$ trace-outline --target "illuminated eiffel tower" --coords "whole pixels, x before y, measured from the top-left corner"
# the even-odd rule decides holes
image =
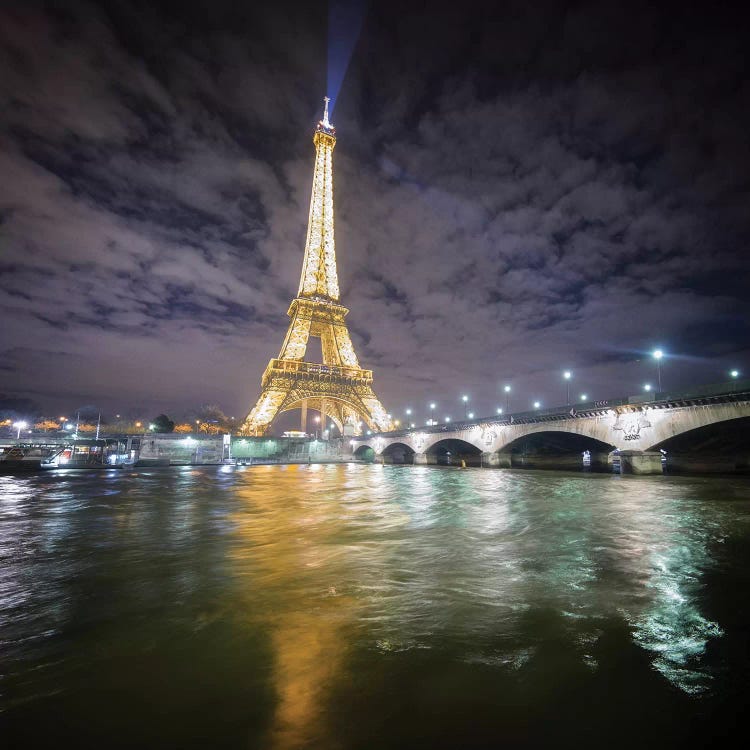
[[[288,310],[291,321],[278,358],[271,359],[262,377],[260,397],[241,427],[241,434],[261,436],[280,412],[298,408],[302,409],[302,430],[306,431],[307,409],[320,411],[324,429],[327,418],[333,421],[343,434],[360,434],[362,422],[372,431],[386,431],[392,427],[391,419],[372,390],[373,373],[359,366],[345,320],[348,309],[340,305],[336,263],[334,233],[332,157],[336,142],[335,129],[328,119],[329,97],[325,97],[324,117],[317,125],[313,138],[316,154],[306,246],[299,289]],[[310,336],[321,338],[323,364],[305,362],[304,358]]]

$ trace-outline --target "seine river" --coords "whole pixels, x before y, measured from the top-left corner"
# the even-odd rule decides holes
[[[26,477],[0,477],[0,746],[9,747],[299,748],[682,747],[719,745],[734,725],[745,730],[750,659],[750,480],[741,478],[624,477],[574,473],[364,465],[308,465],[51,473]]]

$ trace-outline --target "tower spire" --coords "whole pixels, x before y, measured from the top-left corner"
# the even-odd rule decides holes
[[[332,154],[336,143],[335,129],[328,119],[328,107],[329,97],[324,97],[324,118],[319,121],[313,137],[316,153],[305,254],[298,293],[298,297],[314,297],[337,301],[339,297],[335,250],[333,199]]]

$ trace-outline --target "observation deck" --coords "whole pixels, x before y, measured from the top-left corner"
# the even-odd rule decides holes
[[[374,379],[372,370],[351,367],[312,363],[298,360],[278,359],[271,359],[262,377],[262,383],[264,387],[274,377],[285,377],[327,379],[368,384]]]

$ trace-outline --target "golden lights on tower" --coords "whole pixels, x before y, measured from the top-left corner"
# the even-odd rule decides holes
[[[290,324],[278,358],[271,360],[262,377],[262,392],[256,404],[242,425],[241,434],[262,435],[279,412],[302,407],[303,429],[308,407],[317,410],[334,422],[342,434],[359,434],[361,422],[373,431],[384,431],[392,428],[392,422],[372,389],[373,371],[362,369],[359,365],[345,320],[348,309],[340,305],[335,246],[333,198],[333,152],[336,142],[335,129],[328,119],[328,97],[325,97],[324,117],[318,123],[313,138],[316,152],[306,244],[298,294],[289,307]],[[321,338],[323,364],[306,362],[304,358],[310,336]]]

